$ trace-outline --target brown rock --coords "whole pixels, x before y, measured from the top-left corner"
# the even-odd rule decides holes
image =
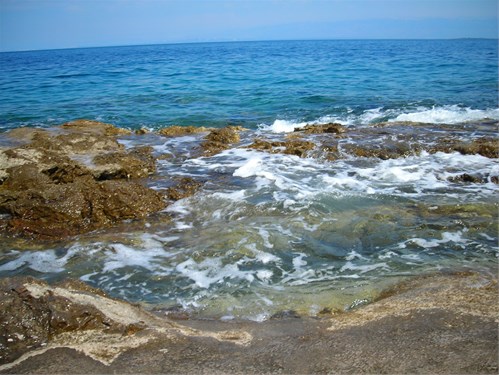
[[[299,139],[291,139],[284,141],[269,141],[261,139],[255,139],[253,143],[247,147],[249,148],[264,151],[272,153],[279,153],[291,155],[295,155],[300,157],[304,157],[308,156],[309,151],[313,150],[316,146],[313,142]]]
[[[142,178],[153,174],[156,170],[155,160],[152,155],[152,147],[140,147],[127,152],[119,152],[100,154],[96,155],[92,160],[95,165],[92,169],[96,178],[100,180],[118,179]]]
[[[59,238],[69,236],[103,227],[107,227],[122,220],[143,218],[154,212],[161,210],[166,205],[160,193],[131,181],[108,181],[98,182],[88,175],[80,177],[71,182],[65,183],[52,183],[49,177],[43,174],[30,173],[34,167],[19,167],[20,171],[14,172],[0,192],[0,213],[8,214],[7,227],[12,234],[45,238]]]
[[[126,129],[115,127],[114,125],[100,122],[92,120],[82,119],[71,121],[63,124],[62,128],[77,132],[79,134],[90,134],[110,136],[123,135],[127,135],[131,134],[131,131]]]
[[[214,155],[218,153],[231,147],[231,145],[238,143],[240,140],[239,132],[243,129],[241,127],[229,126],[224,128],[212,130],[204,139],[201,145],[201,147],[203,154],[209,156]]]
[[[479,176],[472,175],[466,173],[456,176],[447,178],[451,182],[455,182],[460,183],[458,182],[471,183],[482,183],[486,180]]]
[[[24,283],[24,293],[37,300],[49,293],[76,303],[84,299],[114,321],[129,327],[132,333],[134,323],[146,328],[137,335],[108,340],[112,335],[104,328],[93,331],[70,330],[71,336],[64,332],[49,339],[48,351],[39,351],[19,362],[0,367],[0,373],[197,373],[201,367],[208,373],[273,373],[300,374],[333,373],[485,373],[498,374],[498,342],[497,319],[499,311],[497,278],[492,274],[462,273],[417,277],[394,286],[373,303],[344,313],[325,308],[320,319],[303,316],[296,320],[293,313],[278,314],[279,319],[270,319],[262,323],[244,321],[226,322],[208,319],[186,321],[185,325],[153,317],[127,304],[101,297],[94,298],[94,293],[66,288],[48,288],[36,283]],[[12,324],[17,324],[22,317],[14,314]],[[128,318],[123,323],[116,316]]]
[[[31,143],[22,146],[0,151],[0,213],[8,216],[0,217],[0,229],[16,236],[56,239],[112,225],[120,221],[130,219],[140,219],[165,207],[162,194],[129,179],[146,177],[154,173],[156,166],[150,147],[141,147],[126,151],[110,134],[116,131],[112,125],[83,121],[63,125],[63,129],[71,128],[71,132],[54,135],[57,131],[48,132],[40,130],[34,133]],[[83,133],[79,134],[76,129],[83,129]]]
[[[22,128],[18,128],[12,129],[2,135],[8,136],[7,137],[11,140],[15,141],[18,143],[28,143],[32,141],[35,135],[39,133],[43,133],[46,131],[41,129],[28,127],[20,127]]]
[[[202,183],[197,181],[192,178],[188,177],[182,177],[176,185],[167,189],[166,196],[169,199],[174,201],[185,198],[191,196],[197,192],[202,185]]]
[[[295,155],[301,157],[305,157],[307,156],[309,151],[313,150],[315,148],[315,144],[314,143],[310,141],[300,140],[289,140],[291,141],[286,141],[284,145],[285,147],[284,154]]]
[[[457,145],[454,149],[464,155],[471,154],[478,154],[490,158],[499,158],[499,143],[497,139],[487,138],[483,137],[475,140],[469,143],[462,145]]]
[[[64,291],[70,291],[67,296],[60,295],[45,282],[29,278],[5,278],[0,280],[0,329],[2,333],[0,337],[0,364],[11,362],[27,351],[46,345],[55,336],[64,332],[91,330],[95,332],[132,334],[145,327],[138,322],[134,324],[124,324],[106,316],[106,312],[98,309],[95,305],[82,303],[75,298],[69,298],[70,293],[83,296],[90,295],[94,299],[105,296],[102,291],[90,287],[82,282],[71,280],[59,285],[58,288]]]
[[[180,126],[174,125],[169,127],[163,128],[158,131],[158,134],[169,137],[177,137],[195,134],[207,132],[213,129],[211,128],[202,127],[188,126]]]
[[[456,151],[464,155],[471,155],[476,154],[491,158],[499,158],[499,143],[497,139],[485,137],[481,137],[470,142],[465,142],[454,139],[444,139],[429,149],[429,152],[433,153],[440,152],[444,152],[448,153]]]
[[[313,125],[306,125],[305,127],[299,128],[294,129],[295,132],[302,132],[306,134],[322,134],[326,133],[335,134],[340,134],[345,133],[347,128],[341,124],[335,123],[327,123],[329,124]]]
[[[417,154],[421,151],[417,147],[415,148],[407,143],[399,142],[401,143],[387,144],[376,146],[371,145],[367,146],[361,146],[350,144],[344,145],[344,151],[357,157],[378,158],[383,160],[394,159],[408,156]]]

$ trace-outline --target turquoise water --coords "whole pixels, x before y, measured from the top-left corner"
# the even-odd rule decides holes
[[[498,49],[497,40],[339,40],[335,41],[300,41],[184,44],[60,50],[6,53],[0,53],[0,127],[7,128],[29,125],[56,124],[78,118],[91,118],[130,128],[145,126],[155,128],[172,124],[214,126],[237,124],[252,128],[279,120],[299,122],[316,120],[328,116],[336,119],[363,122],[367,111],[379,109],[379,113],[367,121],[382,121],[405,113],[433,109],[470,109],[477,110],[498,109]]]
[[[371,301],[386,287],[406,278],[428,273],[468,269],[496,273],[499,253],[498,238],[499,159],[475,155],[462,155],[456,152],[418,153],[388,160],[358,157],[347,152],[349,146],[382,145],[401,140],[426,147],[446,138],[468,142],[484,137],[497,138],[499,116],[498,99],[498,40],[372,41],[349,40],[187,44],[0,53],[0,128],[5,130],[22,126],[50,127],[77,118],[95,119],[123,127],[156,129],[173,124],[203,126],[243,125],[248,131],[241,132],[241,143],[210,158],[190,152],[201,144],[204,134],[170,139],[153,133],[142,136],[122,136],[119,141],[126,147],[149,145],[154,149],[158,172],[147,184],[156,189],[167,188],[172,177],[192,177],[204,184],[199,193],[170,205],[163,214],[172,218],[166,221],[126,222],[112,229],[89,233],[54,245],[30,244],[27,251],[13,241],[0,242],[0,276],[29,275],[55,281],[72,276],[103,289],[114,296],[158,307],[180,309],[196,316],[263,321],[279,311],[290,309],[306,315],[317,315],[325,309],[348,309]],[[309,136],[317,146],[308,157],[267,153],[246,148],[255,137],[281,141],[296,127],[333,121],[343,124],[349,130],[341,137]],[[339,161],[327,159],[320,145],[329,137],[338,142]],[[480,183],[455,181],[464,174],[479,176]],[[382,129],[371,125],[388,121]]]

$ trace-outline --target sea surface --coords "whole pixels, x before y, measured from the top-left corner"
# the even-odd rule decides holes
[[[456,152],[419,153],[386,160],[348,155],[333,161],[316,154],[306,157],[268,153],[244,148],[256,137],[281,141],[296,128],[335,121],[354,131],[389,123],[387,134],[343,139],[340,143],[388,143],[402,134],[428,146],[438,137],[449,135],[465,141],[498,136],[498,40],[332,40],[178,44],[0,53],[0,133],[20,126],[49,127],[80,118],[98,120],[134,130],[145,128],[151,131],[173,125],[216,127],[236,125],[246,128],[239,145],[209,158],[196,156],[189,151],[202,140],[203,134],[170,139],[153,134],[120,138],[124,146],[151,145],[156,155],[172,155],[158,161],[158,175],[148,184],[155,189],[165,188],[162,176],[190,176],[205,183],[196,195],[176,202],[166,209],[173,220],[161,223],[149,222],[139,228],[133,223],[125,223],[112,230],[88,234],[57,245],[26,250],[0,245],[0,276],[31,275],[51,280],[74,276],[121,298],[168,311],[185,311],[194,316],[262,321],[286,309],[309,315],[354,308],[374,300],[384,288],[406,278],[434,272],[472,270],[498,272],[498,186],[492,178],[499,175],[499,160],[478,155],[463,155]],[[480,175],[481,183],[456,182],[456,175]]]

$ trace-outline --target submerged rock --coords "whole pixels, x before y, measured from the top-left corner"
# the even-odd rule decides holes
[[[473,175],[467,174],[469,173],[465,173],[460,175],[448,178],[448,181],[458,183],[462,182],[463,183],[482,183],[487,182],[487,179],[481,176]]]
[[[197,192],[202,185],[202,183],[193,179],[189,177],[183,177],[177,181],[177,184],[167,189],[166,194],[165,194],[167,198],[174,201],[185,198],[191,196]]]
[[[347,153],[357,157],[378,158],[384,160],[400,158],[418,154],[421,150],[418,146],[414,147],[414,146],[404,142],[387,142],[377,146],[363,146],[351,144],[344,146],[344,151]]]
[[[270,319],[278,320],[291,319],[297,319],[301,318],[299,314],[296,311],[292,310],[285,310],[277,312],[270,317]]]

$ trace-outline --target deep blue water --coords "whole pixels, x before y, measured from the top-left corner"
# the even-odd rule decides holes
[[[335,40],[331,41],[290,41],[183,44],[97,48],[0,53],[0,128],[10,128],[24,125],[35,126],[57,124],[77,118],[91,118],[130,128],[144,126],[154,128],[175,124],[207,126],[242,125],[251,128],[281,120],[296,122],[311,121],[325,117],[348,122],[382,121],[395,118],[401,114],[429,110],[493,110],[498,108],[498,40]]]

